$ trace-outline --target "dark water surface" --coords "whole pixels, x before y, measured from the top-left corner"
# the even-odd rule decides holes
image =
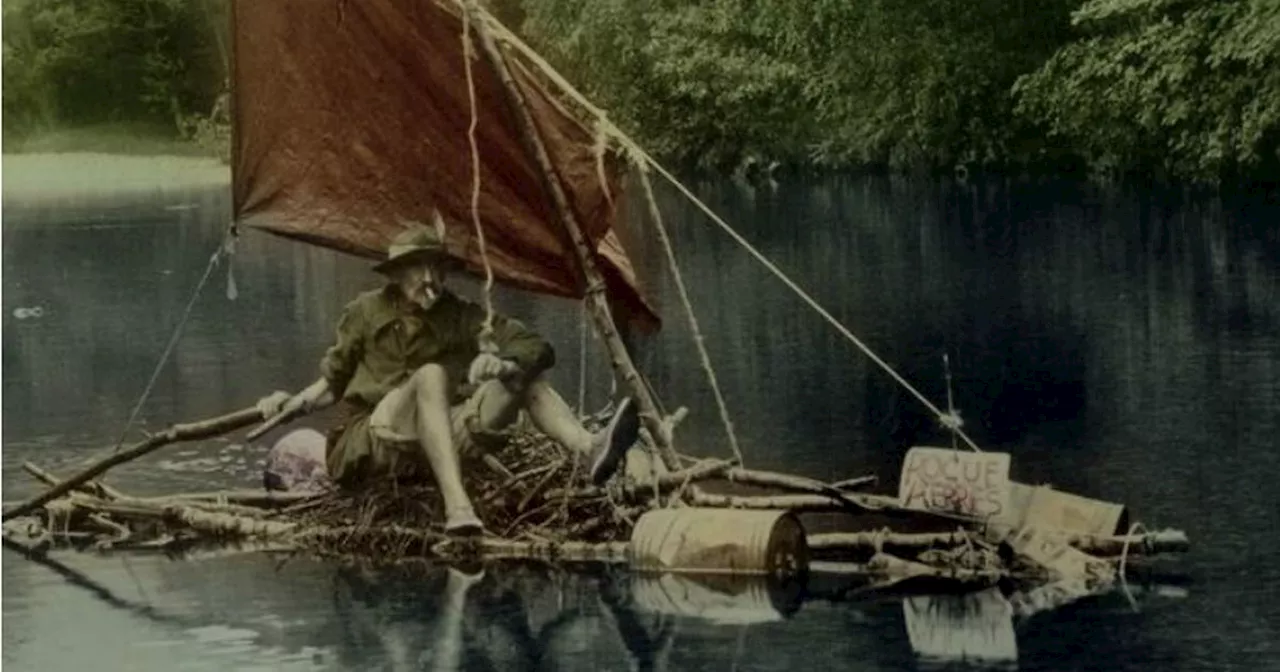
[[[866,178],[790,184],[754,192],[729,182],[698,187],[700,195],[935,403],[946,403],[941,355],[950,354],[956,403],[980,446],[1013,454],[1013,478],[1127,503],[1145,526],[1183,528],[1193,540],[1192,553],[1157,564],[1158,581],[1134,587],[1138,611],[1121,594],[1092,598],[1015,622],[990,609],[972,619],[1003,666],[1032,670],[1280,670],[1280,509],[1274,488],[1280,464],[1280,209],[1259,199],[1232,205],[1089,193],[1063,186],[996,188]],[[827,599],[839,585],[810,585],[809,597],[755,587],[722,605],[698,596],[705,588],[599,574],[490,573],[478,582],[441,570],[376,576],[321,563],[248,555],[179,561],[156,557],[59,556],[59,566],[40,565],[6,549],[3,555],[3,664],[13,670],[435,669],[933,669],[950,633],[938,613],[961,609],[953,602],[882,598],[838,602]],[[75,212],[6,202],[3,231],[3,497],[10,503],[35,491],[20,467],[28,459],[63,473],[116,439],[145,386],[231,214],[226,194],[205,190]],[[669,197],[668,225],[749,465],[838,479],[872,472],[891,484],[909,445],[948,442],[926,410],[690,206]],[[238,297],[228,300],[228,268],[217,268],[140,414],[139,425],[153,428],[239,409],[270,389],[294,389],[312,380],[342,304],[375,280],[363,262],[250,232],[240,241],[232,268]],[[680,437],[693,452],[727,455],[727,444],[671,283],[659,264],[644,263],[670,325],[661,336],[644,339],[638,358],[668,407],[691,407]],[[263,449],[218,441],[170,449],[113,473],[112,484],[138,494],[256,485]],[[560,347],[555,381],[572,402],[578,395],[580,312],[571,302],[502,294],[500,304],[549,334]],[[608,389],[606,363],[594,341],[588,347],[588,406],[602,404]],[[637,246],[644,259],[662,258],[654,236],[646,233]]]

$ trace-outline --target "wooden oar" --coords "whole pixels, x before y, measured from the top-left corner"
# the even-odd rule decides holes
[[[46,491],[4,512],[0,522],[28,513],[90,481],[115,466],[130,461],[173,443],[203,439],[224,434],[250,425],[262,418],[261,412],[254,406],[222,416],[198,422],[174,425],[125,450],[109,455]]]
[[[258,427],[246,434],[245,437],[246,442],[254,441],[278,426],[296,417],[301,414],[301,409],[294,409],[281,411]]]

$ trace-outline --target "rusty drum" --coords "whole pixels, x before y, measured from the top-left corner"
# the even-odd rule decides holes
[[[646,513],[637,521],[631,537],[630,548],[632,569],[641,572],[713,573],[768,575],[783,577],[801,575],[808,570],[809,552],[805,532],[795,515],[786,510],[744,510],[690,507],[654,510]]]

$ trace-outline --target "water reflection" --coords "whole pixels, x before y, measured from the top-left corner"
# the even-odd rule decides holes
[[[1016,670],[1017,646],[1013,623],[1013,610],[1008,600],[995,587],[981,592],[963,595],[907,597],[903,599],[903,613],[912,648],[922,660],[932,663],[944,663],[973,660],[986,665],[1005,665]]]
[[[820,670],[857,664],[860,669],[899,669],[910,660],[925,667],[963,662],[970,667],[1001,669],[1039,660],[1044,655],[1025,643],[1025,623],[1048,606],[996,587],[975,593],[934,595],[867,590],[857,579],[817,575],[804,584],[776,583],[762,578],[634,575],[594,566],[565,571],[530,566],[448,566],[427,564],[391,569],[329,564],[298,558],[213,554],[176,561],[147,556],[94,560],[75,555],[33,560],[48,570],[36,594],[20,589],[15,600],[25,623],[65,622],[72,627],[111,620],[135,634],[105,651],[139,670],[163,669],[179,660],[189,669],[284,667],[363,670],[613,670],[656,671],[713,667],[735,669],[778,669],[802,660]],[[61,670],[92,652],[77,644],[58,650],[6,635],[6,660]],[[1104,613],[1129,607],[1119,595],[1103,595],[1090,609]],[[1166,599],[1149,587],[1134,589],[1146,609]],[[24,559],[5,550],[6,588],[12,586],[9,566]],[[166,664],[148,658],[145,652],[168,648]]]
[[[945,400],[941,354],[950,354],[957,404],[979,444],[1013,453],[1013,478],[1125,504],[1144,524],[1184,528],[1195,544],[1185,566],[1206,587],[1173,609],[1156,600],[1136,615],[1124,596],[1089,597],[1015,622],[1019,667],[1052,669],[1063,656],[1071,667],[1208,669],[1275,659],[1277,509],[1271,487],[1280,459],[1272,444],[1280,428],[1280,239],[1275,204],[1174,201],[1162,195],[1106,194],[1060,185],[972,185],[866,178],[791,181],[750,194],[729,183],[701,183],[698,194],[933,400]],[[5,203],[3,233],[3,455],[5,499],[23,498],[33,488],[18,466],[28,458],[62,473],[115,438],[137,400],[230,216],[226,191],[201,187],[83,208]],[[835,479],[873,473],[893,485],[910,444],[948,442],[932,417],[686,203],[662,189],[663,209],[748,465]],[[725,668],[740,649],[740,667],[788,667],[788,656],[822,667],[909,669],[917,665],[902,601],[815,602],[812,580],[803,606],[791,612],[787,600],[753,598],[756,611],[725,617],[717,600],[661,609],[667,595],[708,591],[729,603],[736,589],[645,587],[579,578],[491,597],[497,577],[489,573],[466,593],[463,666],[483,632],[496,667],[529,665],[594,656],[623,668]],[[344,302],[378,280],[362,261],[246,231],[230,268],[219,268],[142,411],[141,427],[207,417],[250,404],[265,391],[309,383]],[[67,563],[122,595],[269,643],[311,661],[305,645],[323,649],[331,666],[344,625],[333,604],[334,569],[294,561],[275,574],[270,559],[175,563],[130,560],[138,582],[117,561],[90,557]],[[176,653],[139,654],[132,641],[173,642],[192,660],[207,654],[179,630],[159,630],[5,554],[5,661],[48,670],[114,655],[143,656],[134,668],[172,669]],[[643,229],[631,237],[647,282],[663,307],[668,329],[643,341],[636,357],[667,404],[691,407],[679,437],[689,452],[724,456],[727,444],[655,237]],[[113,472],[108,481],[132,494],[258,485],[261,450],[216,440],[175,448]],[[611,383],[600,344],[591,339],[580,361],[581,313],[574,303],[499,292],[498,304],[550,336],[560,354],[553,381],[575,402],[581,364],[586,363],[588,407],[601,402]],[[415,604],[397,617],[420,638],[447,579],[437,576],[432,591],[406,578],[392,597]],[[92,619],[87,639],[60,646],[58,618]],[[561,592],[585,616],[559,619]],[[189,636],[212,648],[227,632],[211,630]],[[543,619],[527,629],[494,626],[503,618],[530,620]],[[612,610],[600,595],[612,589],[626,610]],[[227,272],[234,273],[240,296],[226,298]],[[377,648],[353,645],[353,661]]]
[[[16,615],[21,627],[63,621],[67,626],[133,633],[96,654],[130,661],[128,669],[216,669],[233,668],[426,669],[438,672],[507,669],[625,669],[639,672],[705,668],[778,669],[802,660],[816,668],[896,669],[964,663],[966,667],[996,669],[1035,666],[1046,658],[1033,618],[1102,618],[1131,608],[1121,594],[1084,596],[1059,589],[1050,599],[998,586],[966,594],[921,594],[922,585],[874,591],[854,576],[816,574],[803,581],[778,582],[757,577],[645,576],[594,566],[565,571],[536,566],[447,566],[424,563],[409,567],[376,568],[260,554],[200,553],[175,561],[158,556],[24,558],[6,542],[5,559],[6,605],[6,660],[27,668],[59,669],[86,663],[94,653],[84,642],[53,649],[8,630]],[[1147,610],[1188,594],[1183,587],[1148,584],[1129,586],[1135,605]],[[47,570],[30,589],[9,572],[14,563],[31,562]]]

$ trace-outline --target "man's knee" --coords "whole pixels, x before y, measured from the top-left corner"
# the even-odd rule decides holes
[[[419,368],[412,374],[410,379],[414,388],[421,394],[431,395],[442,394],[446,391],[448,383],[448,375],[446,370],[438,364],[430,363]]]

